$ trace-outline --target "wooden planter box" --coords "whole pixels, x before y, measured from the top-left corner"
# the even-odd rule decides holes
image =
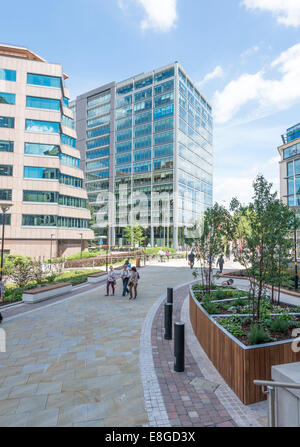
[[[227,383],[234,392],[245,405],[255,403],[266,399],[266,395],[262,393],[261,388],[253,384],[253,380],[271,380],[271,367],[274,365],[296,362],[300,362],[300,353],[293,352],[291,344],[296,340],[294,339],[251,346],[246,346],[233,336],[210,316],[196,298],[190,287],[190,320],[196,337],[209,358]]]

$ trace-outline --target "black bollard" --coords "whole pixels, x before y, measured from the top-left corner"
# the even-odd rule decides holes
[[[173,304],[173,288],[168,288],[167,291],[167,302]]]
[[[174,325],[174,371],[177,372],[183,372],[185,368],[184,350],[185,340],[184,332],[185,328],[184,323],[180,322],[176,322]]]
[[[173,305],[170,303],[165,303],[165,330],[164,339],[168,340],[172,340],[172,315]]]

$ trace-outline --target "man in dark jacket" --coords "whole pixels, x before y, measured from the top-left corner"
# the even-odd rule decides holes
[[[191,270],[194,266],[195,258],[195,256],[193,252],[192,250],[188,256],[188,258]]]

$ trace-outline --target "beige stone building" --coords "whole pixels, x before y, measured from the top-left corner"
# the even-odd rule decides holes
[[[83,185],[83,173],[79,166],[80,154],[76,147],[76,132],[74,128],[73,113],[69,107],[69,92],[65,85],[65,80],[68,76],[63,73],[61,65],[48,62],[28,49],[0,44],[0,202],[9,202],[13,204],[6,218],[5,237],[5,252],[46,259],[57,256],[66,256],[80,251],[94,235],[89,227],[90,213],[87,207],[87,195]],[[2,225],[2,214],[0,221]]]

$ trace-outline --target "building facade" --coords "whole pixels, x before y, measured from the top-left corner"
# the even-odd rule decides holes
[[[143,226],[146,244],[161,246],[171,245],[175,247],[182,246],[189,237],[188,230],[194,227],[201,219],[206,208],[212,205],[213,152],[212,145],[212,108],[179,64],[176,62],[167,66],[135,76],[119,83],[112,82],[79,96],[70,104],[76,115],[76,128],[78,139],[78,148],[81,154],[81,168],[85,171],[87,195],[94,211],[95,231],[96,238],[108,240],[110,244],[121,245],[125,243],[124,230],[127,226],[137,224]]]
[[[83,172],[80,168],[80,153],[76,146],[76,134],[72,112],[69,106],[69,92],[64,83],[68,76],[63,73],[61,65],[48,62],[28,49],[0,44],[0,203],[10,202],[13,204],[6,218],[5,251],[12,254],[19,254],[39,259],[68,255],[80,251],[95,234],[89,229],[90,212],[87,208],[87,195],[83,185]]]
[[[298,207],[299,207],[299,210],[296,208],[297,214],[300,214],[300,124],[300,123],[288,129],[282,137],[283,144],[277,148],[281,156],[280,167],[280,194],[282,201],[292,207]]]

